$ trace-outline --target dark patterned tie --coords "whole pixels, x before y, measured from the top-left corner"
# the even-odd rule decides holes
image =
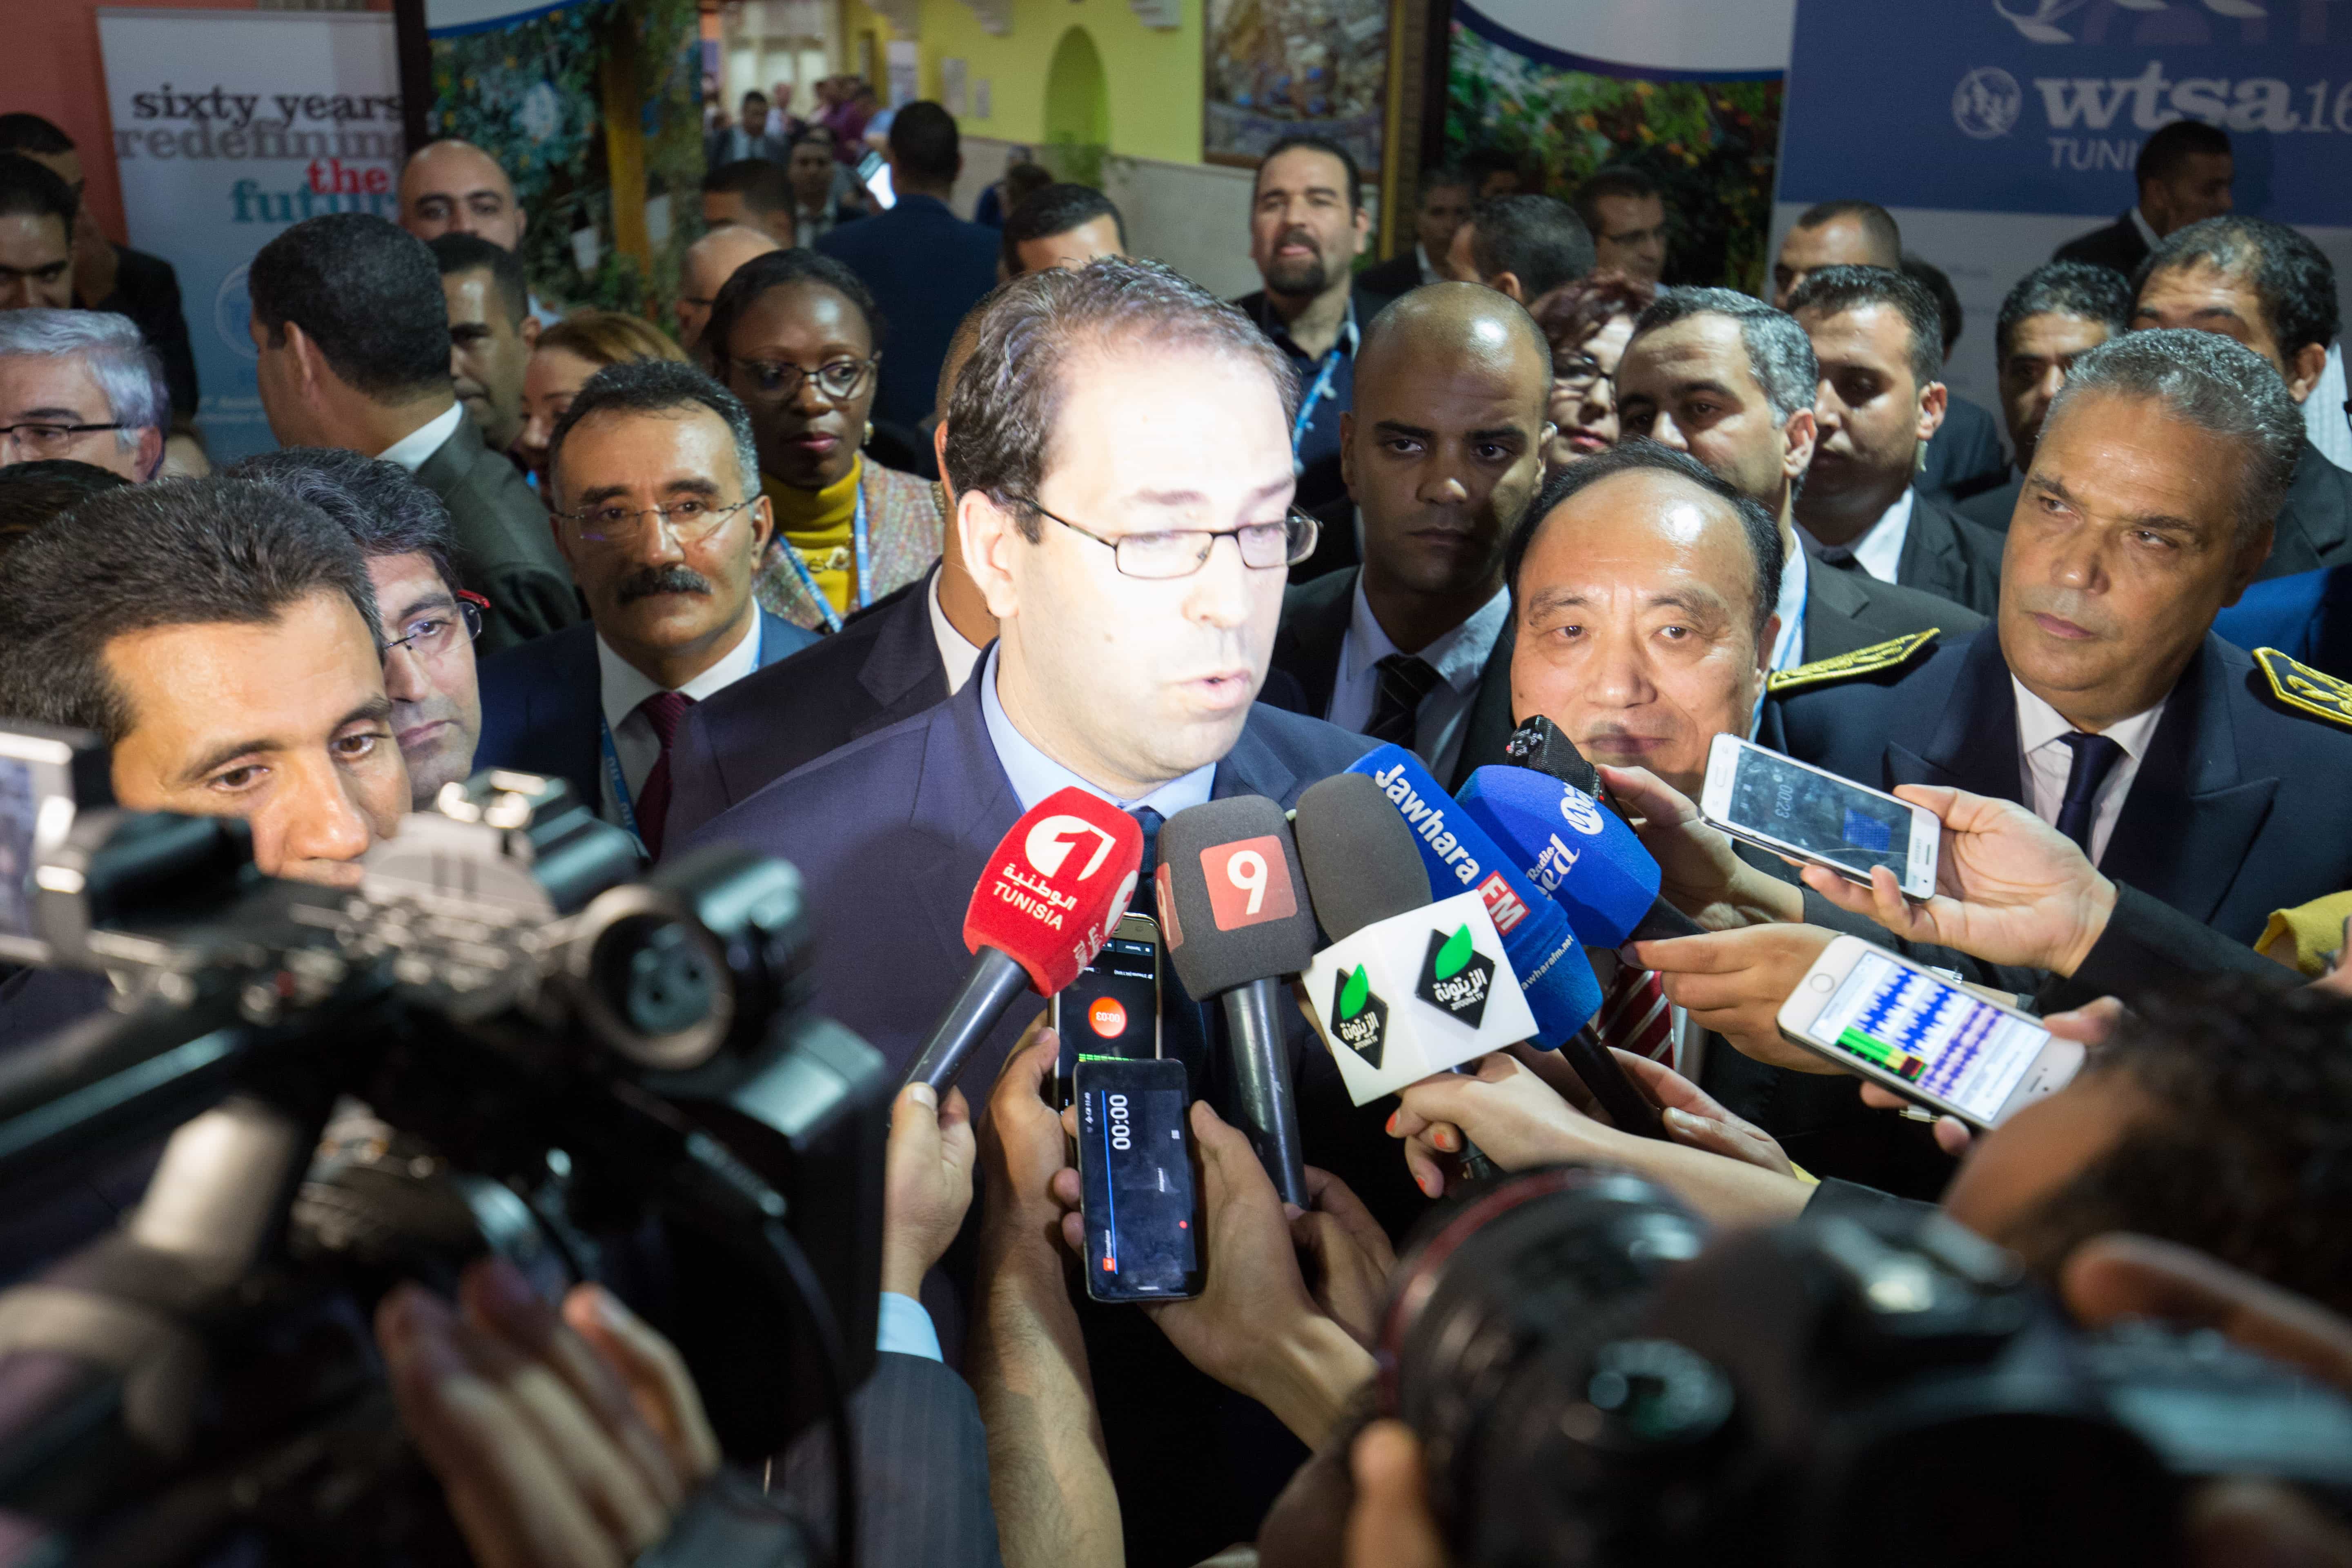
[[[640,837],[650,858],[657,859],[662,852],[664,826],[671,794],[671,762],[673,740],[686,710],[694,704],[694,699],[679,691],[661,691],[645,700],[636,710],[645,715],[657,740],[659,748],[656,759],[639,788],[633,805]]]
[[[1412,747],[1421,703],[1443,680],[1434,668],[1418,656],[1396,653],[1377,661],[1377,693],[1371,717],[1364,732],[1370,739]]]
[[[2074,752],[2055,824],[2059,831],[2083,849],[2085,856],[2096,859],[2092,851],[2092,833],[2097,794],[2124,752],[2120,744],[2108,736],[2074,731],[2061,738]]]

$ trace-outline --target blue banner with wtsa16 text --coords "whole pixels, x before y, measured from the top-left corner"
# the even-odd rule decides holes
[[[2223,127],[2235,142],[2237,208],[2294,225],[2352,225],[2352,2],[2308,0],[1799,0],[1784,114],[1780,198],[1783,203],[1858,198],[1891,206],[2111,216],[2128,203],[2133,163],[2146,137],[2163,125],[2187,117]]]

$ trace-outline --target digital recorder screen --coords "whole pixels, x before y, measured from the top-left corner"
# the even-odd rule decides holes
[[[1079,1056],[1146,1058],[1155,1054],[1157,953],[1155,942],[1114,937],[1105,942],[1093,962],[1064,995],[1063,1026]]]
[[[1878,797],[1767,753],[1741,747],[1727,814],[1731,821],[1805,850],[1867,878],[1872,867],[1885,866],[1901,883],[1909,866],[1912,812],[1901,803]]]
[[[2007,1101],[2050,1038],[2048,1031],[1995,1007],[1956,987],[1894,963],[1872,952],[1862,956],[1811,1026],[1812,1037],[1884,1069],[1988,1125]]]
[[[1104,1089],[1090,1081],[1080,1095],[1080,1138],[1087,1142],[1084,1201],[1088,1242],[1087,1270],[1098,1275],[1097,1294],[1183,1296],[1196,1269],[1192,1175],[1182,1132],[1187,1097],[1181,1089]]]

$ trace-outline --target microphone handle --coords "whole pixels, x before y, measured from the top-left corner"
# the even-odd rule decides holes
[[[971,1051],[996,1024],[1016,997],[1031,986],[1028,973],[1015,960],[993,947],[982,947],[975,953],[975,962],[966,980],[939,1021],[900,1087],[921,1080],[942,1093],[954,1082]]]
[[[1633,942],[1670,939],[1705,934],[1705,929],[1661,897],[1654,900],[1650,909],[1628,934],[1626,941]]]
[[[1276,1007],[1281,989],[1276,978],[1263,978],[1223,993],[1238,1107],[1243,1128],[1283,1200],[1305,1209],[1312,1206],[1306,1183],[1291,1071]]]
[[[1668,1141],[1659,1110],[1629,1077],[1588,1023],[1560,1047],[1560,1052],[1619,1130],[1662,1141]]]

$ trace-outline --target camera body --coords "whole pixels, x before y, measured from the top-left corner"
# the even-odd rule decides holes
[[[107,974],[116,1005],[0,1063],[0,1185],[30,1197],[170,1133],[155,1179],[123,1228],[0,1298],[0,1376],[41,1391],[0,1417],[0,1505],[49,1522],[66,1539],[135,1539],[153,1497],[177,1498],[181,1521],[274,1519],[297,1538],[386,1527],[362,1501],[405,1464],[364,1324],[375,1294],[401,1277],[445,1285],[471,1257],[500,1250],[551,1295],[581,1277],[656,1281],[654,1315],[680,1344],[728,1452],[749,1460],[774,1454],[872,1370],[878,1300],[882,1173],[891,1087],[878,1052],[803,1005],[811,921],[790,866],[720,846],[639,879],[635,847],[552,781],[494,770],[456,785],[369,854],[359,888],[336,890],[260,877],[242,822],[119,811],[105,796],[90,739],[18,726],[0,733],[0,858],[27,870],[0,942],[6,957]]]
[[[1384,1398],[1423,1438],[1434,1505],[1461,1563],[1517,1568],[1576,1565],[2164,1563],[2179,1557],[2182,1498],[2199,1478],[2250,1474],[2298,1483],[2337,1508],[2352,1498],[2352,1401],[2218,1338],[2139,1325],[2084,1335],[2006,1253],[1940,1218],[1869,1226],[1842,1216],[1708,1239],[1704,1226],[1661,1189],[1622,1171],[1558,1166],[1478,1188],[1430,1221],[1402,1263],[1383,1337]]]

